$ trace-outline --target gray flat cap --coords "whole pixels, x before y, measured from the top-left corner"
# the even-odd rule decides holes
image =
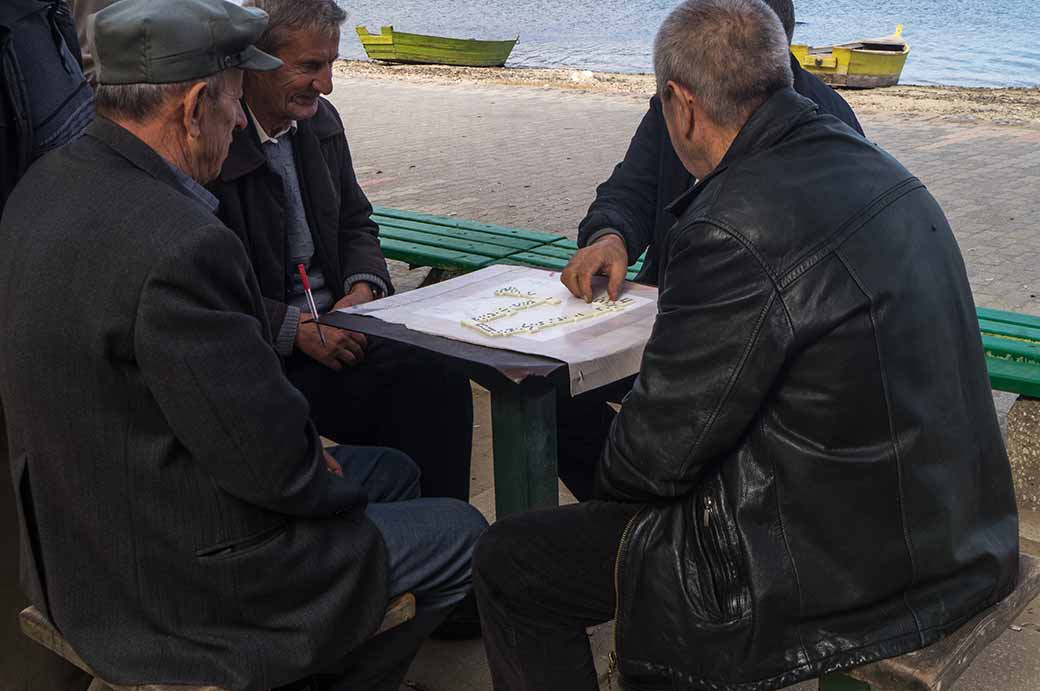
[[[92,44],[99,84],[167,84],[205,78],[231,68],[260,71],[276,70],[283,65],[280,60],[259,50],[253,45],[267,27],[268,15],[260,9],[242,7],[224,0],[121,0],[90,16],[88,35]]]

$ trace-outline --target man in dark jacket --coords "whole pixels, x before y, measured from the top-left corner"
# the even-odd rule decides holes
[[[758,0],[686,0],[664,21],[654,45],[655,69],[668,131],[681,162],[700,182],[670,205],[677,221],[660,240],[659,312],[637,380],[612,428],[597,471],[598,501],[503,519],[478,544],[474,580],[496,690],[583,691],[597,688],[585,627],[615,619],[615,659],[623,689],[769,689],[927,646],[1011,592],[1017,571],[1018,525],[1009,465],[995,413],[972,298],[959,249],[942,211],[924,186],[891,157],[794,91],[782,26]]]
[[[92,96],[80,69],[80,50],[68,8],[63,0],[6,0],[0,4],[0,216],[10,193],[32,162],[48,151],[78,136],[93,118]],[[18,629],[17,614],[28,602],[18,589],[17,560],[0,558],[0,649],[5,651],[0,668],[0,688],[18,691],[25,689],[83,689],[90,683],[81,672],[25,638]],[[0,543],[4,554],[13,554],[17,547],[17,521],[10,487],[3,407],[0,400]]]
[[[563,274],[564,283],[579,297],[586,297],[590,290],[592,274],[607,274],[611,293],[615,296],[629,266],[645,252],[646,259],[637,281],[657,286],[659,269],[658,252],[660,242],[677,218],[667,207],[673,200],[692,186],[694,179],[681,163],[668,137],[659,96],[654,96],[622,162],[617,165],[611,177],[598,187],[596,198],[579,227],[578,243],[580,248]],[[591,496],[593,471],[615,413],[606,402],[621,400],[631,387],[632,379],[626,379],[616,384],[572,399],[562,395],[558,402],[559,419],[558,450],[561,477],[577,498],[585,499]],[[862,130],[854,112],[841,96],[814,76],[802,69],[797,60],[790,56],[794,91],[816,103],[822,113],[833,115],[860,134]],[[790,43],[795,29],[795,14],[792,0],[764,0],[780,18]]]
[[[406,456],[388,448],[358,447],[324,452],[303,397],[286,377],[274,349],[264,302],[241,241],[214,216],[217,200],[201,185],[217,177],[235,129],[246,125],[240,102],[242,70],[276,70],[282,63],[253,46],[268,21],[263,12],[219,0],[121,0],[94,15],[98,118],[83,137],[37,162],[12,194],[0,228],[0,331],[0,392],[5,408],[22,547],[23,587],[89,666],[114,685],[154,683],[213,685],[235,691],[265,691],[315,673],[336,673],[335,688],[395,691],[423,639],[469,591],[471,546],[487,523],[473,507],[453,499],[418,498],[418,470]],[[390,599],[408,590],[417,596],[417,618],[369,641]]]
[[[390,293],[392,287],[371,207],[356,178],[343,125],[334,107],[320,96],[332,92],[332,64],[338,55],[340,27],[347,14],[332,0],[253,0],[249,3],[267,11],[272,21],[257,46],[281,58],[286,66],[270,75],[247,75],[244,88],[248,127],[236,133],[227,162],[212,189],[221,201],[219,217],[241,237],[256,272],[279,353],[283,356],[289,378],[307,397],[320,433],[343,444],[377,444],[402,449],[421,467],[423,495],[468,499],[472,425],[472,398],[468,380],[445,370],[439,363],[406,346],[341,330],[325,329],[323,341],[313,323],[298,266],[303,265],[313,290],[318,313],[362,303]]]

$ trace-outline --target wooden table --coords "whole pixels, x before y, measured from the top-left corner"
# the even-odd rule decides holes
[[[566,364],[557,360],[485,347],[413,331],[401,325],[387,323],[374,318],[333,312],[321,318],[321,324],[407,343],[434,355],[445,364],[489,390],[491,398],[496,514],[498,518],[528,509],[558,506],[558,484],[556,404],[558,391],[570,391]]]

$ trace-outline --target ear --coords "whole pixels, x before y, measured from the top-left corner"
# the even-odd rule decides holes
[[[695,122],[695,97],[689,89],[680,83],[669,80],[667,85],[671,92],[671,99],[677,134],[688,140],[692,139]]]
[[[183,125],[188,136],[192,138],[198,138],[202,136],[201,124],[207,87],[206,82],[199,82],[192,85],[185,93],[182,99],[183,113]]]

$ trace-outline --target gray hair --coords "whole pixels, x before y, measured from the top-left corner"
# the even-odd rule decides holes
[[[789,45],[793,40],[796,23],[794,4],[792,0],[763,0],[777,15],[780,19],[785,32],[787,35]]]
[[[167,99],[180,97],[197,83],[204,82],[207,87],[206,93],[211,99],[220,98],[225,88],[224,71],[208,77],[183,82],[166,84],[98,84],[95,90],[95,108],[98,113],[110,118],[124,119],[136,122],[144,122],[155,114]]]
[[[256,47],[264,52],[273,53],[281,49],[288,41],[291,33],[297,31],[306,31],[330,36],[336,33],[347,18],[347,13],[337,4],[336,0],[247,0],[242,4],[264,10],[269,16],[268,24],[264,32],[256,43]]]
[[[774,92],[793,84],[788,43],[778,16],[759,0],[684,0],[663,22],[654,42],[654,62],[659,96],[665,101],[671,96],[667,83],[673,81],[686,87],[698,97],[708,116],[721,126],[742,126],[751,113]]]

